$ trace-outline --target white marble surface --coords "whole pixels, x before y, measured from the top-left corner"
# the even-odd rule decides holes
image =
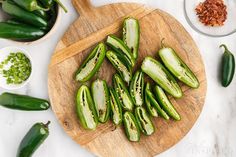
[[[222,53],[218,48],[219,44],[226,43],[236,56],[236,34],[223,38],[209,38],[194,32],[187,23],[184,17],[183,8],[183,0],[158,0],[132,0],[132,2],[141,2],[157,8],[162,9],[169,13],[179,20],[190,33],[198,45],[205,63],[208,82],[208,89],[206,102],[201,115],[191,131],[175,146],[158,156],[159,157],[235,157],[236,155],[236,78],[229,88],[222,88],[217,79],[219,68],[219,64]],[[60,126],[51,110],[43,112],[26,112],[16,111],[0,108],[0,157],[14,157],[19,143],[22,138],[28,130],[35,122],[51,120],[50,135],[46,141],[37,151],[33,157],[92,157],[93,155],[80,147],[68,137]],[[63,14],[60,24],[53,36],[40,43],[29,45],[20,45],[10,41],[0,40],[0,47],[11,46],[9,45],[19,46],[28,50],[32,56],[36,66],[34,75],[29,85],[23,89],[15,91],[14,92],[45,98],[48,98],[47,87],[47,67],[55,45],[69,25],[78,15],[73,8],[70,1],[66,0],[61,0],[68,7],[69,11],[68,15]],[[100,5],[116,2],[121,2],[121,0],[92,0],[93,4]],[[5,90],[0,89],[0,93]]]

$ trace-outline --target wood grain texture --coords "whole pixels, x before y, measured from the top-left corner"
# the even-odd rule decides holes
[[[74,0],[73,4],[80,14],[80,16],[70,27],[58,44],[54,54],[52,57],[48,75],[48,85],[50,100],[52,104],[52,108],[59,121],[67,134],[83,147],[89,150],[98,156],[109,157],[151,157],[164,151],[175,144],[187,134],[194,124],[201,112],[204,103],[206,91],[206,80],[204,66],[198,49],[193,40],[180,23],[171,16],[164,12],[157,9],[154,9],[141,5],[126,3],[113,4],[104,6],[97,8],[93,8],[87,0]],[[200,88],[195,90],[189,88],[181,83],[180,84],[184,92],[184,97],[180,99],[170,99],[182,117],[182,120],[178,122],[171,121],[166,121],[161,118],[157,118],[153,119],[157,131],[150,137],[142,135],[140,143],[132,143],[128,141],[124,133],[122,126],[115,128],[111,122],[99,125],[96,131],[86,131],[80,127],[79,121],[76,115],[76,111],[75,96],[80,84],[74,80],[74,74],[81,63],[89,53],[96,43],[105,39],[108,34],[115,34],[121,37],[122,20],[128,16],[132,16],[139,19],[141,28],[141,34],[139,58],[136,68],[139,68],[141,63],[145,56],[152,56],[157,58],[157,51],[160,47],[160,40],[165,37],[165,43],[175,49],[183,60],[187,63],[197,76],[200,82]],[[111,86],[111,78],[115,71],[109,62],[106,59],[98,73],[94,78],[98,77],[106,80]]]

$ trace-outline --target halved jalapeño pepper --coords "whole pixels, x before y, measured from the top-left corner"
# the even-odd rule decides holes
[[[104,43],[101,43],[97,45],[86,59],[82,64],[76,73],[76,80],[81,82],[85,82],[91,79],[99,69],[101,66],[104,60],[106,52],[106,47]]]
[[[150,91],[151,91],[150,83],[147,83],[145,89],[145,102],[147,110],[150,115],[154,117],[158,117],[158,113],[154,106],[152,105],[148,97],[147,92]]]
[[[132,71],[131,67],[127,64],[126,63],[122,55],[123,54],[119,54],[113,51],[107,51],[106,56],[110,62],[111,62],[114,67],[118,72],[124,81],[128,83],[128,85],[131,80],[132,76]]]
[[[146,135],[150,135],[154,133],[155,132],[155,128],[152,121],[151,120],[145,109],[142,107],[137,107],[135,110],[135,116],[137,120],[137,122],[142,133],[144,133]]]
[[[164,47],[158,51],[160,52],[158,53],[165,66],[174,76],[187,85],[193,88],[198,88],[199,86],[199,82],[197,78],[187,65],[184,62],[176,53],[172,48],[166,47]]]
[[[111,114],[112,120],[115,125],[119,125],[122,121],[122,108],[119,101],[116,93],[114,89],[112,88],[110,88],[110,100],[111,110]]]
[[[93,82],[91,86],[92,94],[95,106],[95,108],[98,118],[99,122],[104,123],[108,121],[110,112],[110,103],[109,92],[106,81],[97,79],[97,80]]]
[[[141,67],[142,71],[146,73],[149,76],[159,85],[166,91],[173,96],[177,98],[179,98],[183,96],[182,91],[178,84],[174,78],[162,64],[156,60],[151,57],[146,57],[143,62]]]
[[[169,116],[173,118],[173,119],[178,121],[182,119],[181,118],[179,114],[174,107],[168,98],[163,90],[163,89],[158,86],[155,86],[155,93],[158,100],[161,106]]]
[[[133,56],[135,60],[138,58],[139,45],[140,35],[140,29],[138,20],[130,17],[124,20],[123,27],[123,40],[125,44],[129,47]]]
[[[96,113],[93,100],[92,99],[90,92],[88,87],[84,85],[82,85],[79,89],[77,95],[77,114],[81,123],[82,127],[86,129],[93,130],[95,129],[98,123],[98,119]]]
[[[113,77],[113,83],[115,90],[116,94],[117,93],[120,103],[121,104],[123,109],[125,110],[132,111],[134,106],[132,99],[123,81],[119,75],[117,74],[116,73]]]
[[[143,72],[139,71],[137,71],[132,79],[130,86],[130,94],[133,100],[135,105],[138,106],[142,106],[144,101],[143,99],[144,83],[144,76]]]
[[[160,106],[156,100],[155,97],[151,91],[146,91],[148,99],[149,99],[151,103],[156,109],[158,113],[158,115],[159,115],[164,118],[164,119],[169,120],[169,116],[168,115]]]
[[[140,132],[139,127],[134,116],[131,112],[127,111],[126,111],[123,116],[123,118],[125,130],[126,135],[129,140],[133,142],[138,142],[140,139]]]
[[[108,45],[117,52],[121,54],[124,54],[127,60],[132,67],[135,65],[135,60],[128,46],[126,45],[125,44],[122,40],[113,35],[109,35],[106,42],[107,42]]]

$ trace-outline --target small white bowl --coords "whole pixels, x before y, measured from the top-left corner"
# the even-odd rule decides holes
[[[6,82],[6,78],[3,77],[1,73],[0,76],[0,87],[1,87],[7,90],[15,90],[23,87],[27,85],[32,77],[33,73],[33,68],[32,59],[28,52],[25,50],[21,48],[15,47],[9,46],[11,47],[7,47],[0,49],[0,63],[4,60],[5,60],[8,55],[13,52],[13,53],[20,52],[21,52],[27,56],[25,57],[28,57],[30,61],[31,65],[31,73],[28,79],[21,84],[17,85],[13,84],[7,84]]]

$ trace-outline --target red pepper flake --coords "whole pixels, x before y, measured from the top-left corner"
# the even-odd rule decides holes
[[[202,23],[206,26],[223,26],[225,21],[226,21],[227,17],[227,7],[224,3],[223,0],[205,0],[205,1],[200,3],[196,8],[195,10],[200,22]]]

